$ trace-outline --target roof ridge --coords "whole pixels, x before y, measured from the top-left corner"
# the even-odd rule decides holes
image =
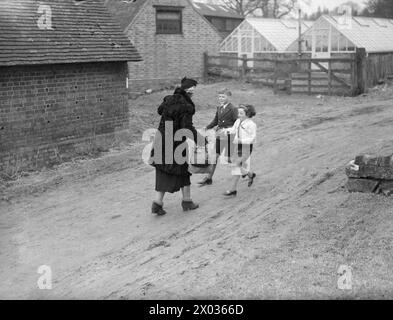
[[[234,18],[243,19],[243,17],[235,10],[234,9],[224,5],[216,4],[210,4],[199,2],[193,1],[189,1],[191,2],[193,7],[200,13],[205,16],[214,16],[221,17]]]
[[[143,7],[149,0],[135,0],[131,2],[127,2],[119,0],[105,0],[104,4],[111,14],[118,22],[125,31],[133,21],[135,17],[136,17]]]

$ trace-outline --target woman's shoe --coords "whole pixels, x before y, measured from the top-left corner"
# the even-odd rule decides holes
[[[158,204],[155,202],[153,202],[152,207],[152,213],[154,214],[161,215],[165,215],[166,213],[166,212],[163,208],[163,206]]]
[[[254,172],[251,177],[249,177],[248,187],[251,187],[253,183],[253,181],[256,176],[256,175]]]
[[[181,206],[182,204],[183,211],[189,211],[194,210],[200,207],[199,206],[199,205],[194,203],[193,201],[182,201]]]
[[[233,191],[227,191],[222,195],[227,196],[236,196],[237,195],[237,191],[235,190]]]

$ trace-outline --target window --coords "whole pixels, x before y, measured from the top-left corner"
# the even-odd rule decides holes
[[[234,30],[240,23],[240,21],[236,19],[226,19],[225,24],[226,31],[229,31],[230,32]]]
[[[352,46],[348,46],[348,51],[352,51],[351,52],[355,51],[355,46],[351,45]]]
[[[348,42],[347,38],[342,35],[340,35],[339,42],[339,51],[347,51],[348,43]]]
[[[232,36],[225,39],[223,43],[222,42],[220,51],[223,52],[233,52],[237,53],[238,51],[238,39],[236,36]]]
[[[156,34],[182,34],[182,7],[156,7]]]
[[[348,45],[347,50],[350,51],[355,51],[355,46],[352,42],[348,40]]]
[[[322,35],[322,52],[329,52],[329,40],[328,35]]]
[[[252,38],[250,37],[242,37],[241,40],[241,53],[251,53],[252,51]]]
[[[261,44],[262,40],[261,42],[262,39],[259,37],[255,37],[254,40],[254,52],[261,52],[262,42]]]
[[[315,52],[322,52],[322,36],[317,34],[316,37],[316,47]]]
[[[315,52],[329,52],[329,30],[327,29],[315,29]]]
[[[339,37],[340,37],[339,33],[333,32],[332,31],[331,38],[331,51],[334,52],[338,52],[339,50]]]
[[[304,41],[304,50],[308,52],[311,52],[312,50],[312,36],[309,34],[305,36]]]
[[[225,28],[225,19],[219,18],[213,18],[212,17],[211,22],[219,31],[223,31],[227,30]]]

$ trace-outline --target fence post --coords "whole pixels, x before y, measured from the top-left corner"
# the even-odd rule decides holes
[[[207,82],[208,80],[208,65],[209,59],[208,54],[209,53],[205,52],[203,54],[203,78],[204,82]]]
[[[357,58],[357,54],[356,51],[353,55],[352,53],[352,61],[350,62],[351,68],[351,94],[352,96],[356,96],[358,91],[358,69]]]
[[[312,79],[312,63],[311,58],[308,63],[308,95],[311,95],[312,91],[311,93]]]
[[[331,60],[329,60],[328,65],[328,95],[331,96],[332,94],[332,77],[331,64]]]
[[[242,56],[242,66],[241,75],[241,79],[244,79],[247,72],[247,56],[248,55],[244,54]]]
[[[286,81],[286,86],[287,94],[290,95],[292,94],[292,73],[289,73],[288,79]]]
[[[355,95],[364,93],[366,91],[367,83],[367,76],[366,71],[367,63],[366,52],[365,48],[356,48],[356,58],[355,62],[356,68],[355,67],[356,72],[356,76],[355,78],[357,82],[356,87],[355,85],[356,90],[353,94]]]
[[[277,58],[275,58],[274,67],[274,80],[273,78],[274,82],[273,87],[274,94],[277,94],[278,89],[277,86],[278,69],[278,62]]]

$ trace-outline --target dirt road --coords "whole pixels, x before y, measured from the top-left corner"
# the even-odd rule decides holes
[[[318,99],[314,97],[273,95],[270,91],[229,83],[234,92],[234,101],[255,103],[259,112],[256,121],[259,127],[258,140],[251,162],[258,176],[252,189],[242,182],[237,198],[225,199],[222,195],[230,178],[230,169],[223,165],[219,167],[212,186],[198,188],[195,183],[201,176],[193,175],[193,199],[202,206],[197,211],[185,213],[180,210],[180,194],[168,195],[165,201],[166,217],[156,217],[150,213],[151,200],[154,195],[154,172],[147,166],[125,166],[77,178],[62,180],[43,191],[19,196],[0,202],[0,298],[79,299],[155,299],[218,298],[237,299],[266,298],[393,298],[393,258],[392,254],[393,214],[393,198],[366,194],[349,194],[344,187],[346,180],[344,166],[358,154],[366,152],[393,153],[393,94],[377,94],[366,97]],[[207,104],[215,105],[215,92],[222,84],[199,87],[204,94],[195,97],[199,107],[195,120],[197,127],[203,127],[212,116],[215,109],[205,108]],[[163,93],[137,99],[130,115],[146,116],[142,106],[154,110]],[[51,266],[53,281],[51,290],[39,290],[37,268],[42,265]],[[352,267],[352,290],[340,290],[337,286],[339,265]]]

